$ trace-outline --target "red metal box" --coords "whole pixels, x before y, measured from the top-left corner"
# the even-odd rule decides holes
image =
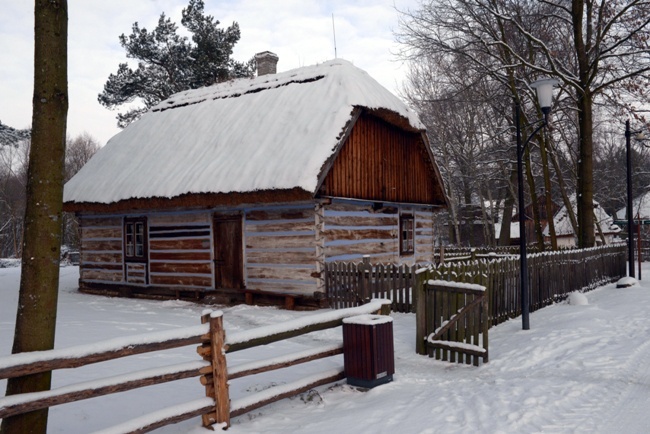
[[[344,366],[348,384],[361,387],[370,388],[392,381],[394,372],[394,351],[392,318],[388,316],[376,315],[361,315],[344,319],[343,324]]]

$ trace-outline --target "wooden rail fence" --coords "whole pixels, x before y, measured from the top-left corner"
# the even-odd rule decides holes
[[[16,354],[0,358],[0,379],[60,369],[74,368],[127,356],[198,344],[197,351],[202,360],[146,370],[65,386],[48,391],[13,395],[0,398],[0,419],[53,406],[186,378],[199,377],[206,390],[206,397],[139,417],[109,428],[110,433],[145,433],[161,427],[199,416],[206,428],[218,422],[224,429],[230,425],[230,419],[275,401],[298,394],[315,387],[345,378],[343,368],[314,375],[243,398],[231,402],[228,391],[228,382],[234,379],[295,365],[343,353],[341,344],[228,368],[225,354],[271,343],[312,332],[340,326],[344,318],[371,313],[390,314],[390,301],[376,300],[370,303],[359,307],[311,315],[307,321],[300,319],[237,333],[226,339],[221,312],[206,311],[201,319],[202,325],[161,332],[155,332],[64,349]]]
[[[490,324],[495,325],[520,314],[519,256],[480,254],[476,260],[444,262],[440,264],[414,265],[370,264],[367,260],[361,263],[326,262],[326,292],[332,308],[337,309],[356,306],[372,298],[386,298],[393,301],[392,310],[398,312],[411,312],[415,311],[414,298],[417,281],[416,271],[426,268],[428,279],[480,284],[486,287],[489,300]],[[626,249],[624,243],[587,249],[565,250],[528,254],[528,269],[531,312],[548,305],[571,292],[579,290],[589,290],[603,284],[617,280],[626,275]]]
[[[458,283],[436,280],[427,280],[418,288],[416,312],[416,352],[445,361],[479,365],[479,359],[488,362],[488,330],[489,326],[488,315],[488,300],[485,287],[480,285]]]

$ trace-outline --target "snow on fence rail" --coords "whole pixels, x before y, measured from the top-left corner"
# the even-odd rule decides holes
[[[61,387],[46,391],[13,395],[0,398],[0,419],[53,406],[181,379],[197,377],[206,388],[206,397],[154,412],[101,431],[102,434],[125,433],[143,433],[201,415],[205,427],[218,423],[225,428],[229,425],[230,418],[323,384],[345,378],[342,370],[332,370],[230,402],[228,394],[228,380],[282,368],[342,353],[342,345],[335,345],[241,365],[228,369],[225,354],[298,336],[315,331],[340,326],[344,318],[357,315],[380,312],[387,314],[390,310],[389,300],[374,300],[364,306],[312,315],[304,318],[233,334],[226,340],[221,311],[206,311],[201,318],[203,325],[113,339],[92,344],[52,350],[16,354],[0,358],[0,379],[61,369],[74,368],[127,356],[198,344],[197,351],[204,359],[169,366],[139,371]]]
[[[225,358],[225,354],[264,345],[313,332],[341,326],[344,318],[363,314],[378,313],[389,314],[391,304],[389,300],[373,300],[369,303],[358,307],[322,313],[273,325],[236,333],[226,338],[220,315],[208,313],[202,317],[202,321],[209,322],[211,341],[200,346],[197,350],[205,359],[211,363],[210,367],[202,370],[201,382],[206,388],[206,396],[214,396],[216,405],[214,411],[203,415],[203,426],[209,426],[215,423],[225,427],[230,426],[230,419],[281,399],[301,393],[315,387],[345,378],[343,369],[330,370],[301,379],[289,384],[274,387],[231,402],[228,395],[228,381],[234,379],[287,367],[343,353],[342,344],[308,351],[303,351],[254,363],[249,363],[228,369]]]

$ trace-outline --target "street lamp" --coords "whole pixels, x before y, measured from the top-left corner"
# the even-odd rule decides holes
[[[530,135],[522,145],[520,117],[520,107],[518,101],[515,105],[515,117],[517,148],[518,199],[520,255],[520,277],[521,299],[522,321],[522,330],[530,330],[529,317],[529,301],[528,278],[525,228],[524,207],[523,161],[523,154],[531,139],[543,128],[547,125],[548,118],[551,108],[553,93],[553,88],[557,85],[558,81],[554,79],[543,79],[530,84],[536,90],[538,101],[543,114],[543,118],[531,124],[541,123]]]
[[[631,138],[634,133],[635,137],[635,140],[640,142],[646,139],[641,130],[631,131],[629,118],[626,122],[625,136],[626,140],[626,148],[627,190],[627,216],[628,238],[628,258],[629,262],[628,271],[629,277],[635,277],[634,258],[634,237],[633,226],[634,222],[633,215],[633,204],[632,181],[631,148]]]

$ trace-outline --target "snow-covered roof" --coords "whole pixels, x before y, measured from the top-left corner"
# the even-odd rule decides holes
[[[613,218],[602,208],[598,202],[594,200],[593,202],[594,206],[595,222],[600,224],[601,229],[604,234],[615,234],[620,232],[621,228],[615,224]],[[556,234],[558,236],[575,236],[570,220],[566,206],[563,206],[555,215],[553,220]],[[569,199],[575,215],[577,216],[577,209],[576,196],[574,193]],[[550,236],[548,225],[544,228],[543,235],[546,236]]]
[[[519,239],[520,237],[520,232],[519,228],[520,226],[518,221],[513,221],[510,225],[510,239]],[[494,224],[495,228],[495,234],[497,238],[498,238],[501,231],[502,223],[496,223]]]
[[[635,198],[634,198],[632,206],[633,213],[633,217],[637,218],[638,215],[642,220],[646,220],[650,219],[650,191],[647,191]],[[616,213],[617,220],[626,220],[627,216],[627,206],[618,210]]]
[[[140,198],[170,198],[189,193],[225,193],[297,188],[314,193],[317,187],[319,174],[325,163],[335,151],[354,109],[358,107],[395,113],[414,130],[423,132],[424,126],[413,111],[365,72],[345,60],[337,59],[322,64],[249,79],[240,79],[179,93],[160,103],[111,139],[65,186],[64,202],[112,203],[122,200]]]

